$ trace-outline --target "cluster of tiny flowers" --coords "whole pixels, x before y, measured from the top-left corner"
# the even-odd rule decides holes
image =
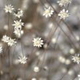
[[[15,23],[13,24],[14,28],[14,34],[19,38],[23,35],[24,31],[23,32],[22,27],[24,24],[20,19],[19,21],[17,20],[13,22]],[[23,11],[20,9],[19,8],[17,13],[16,14],[15,11],[12,5],[11,4],[6,6],[5,7],[4,9],[6,13],[13,13],[13,15],[18,18],[21,18],[23,15]],[[14,12],[13,12],[13,11],[14,11]]]
[[[80,64],[80,54],[76,54],[78,55],[72,56],[72,60],[78,64]]]
[[[18,18],[22,17],[23,15],[23,11],[20,9],[19,8],[17,13],[14,13],[14,16]]]
[[[2,37],[2,41],[8,44],[8,46],[12,46],[16,43],[18,43],[14,40],[16,39],[13,39],[5,35]]]
[[[21,54],[16,61],[19,63],[23,64],[27,63],[27,59],[29,59],[27,57]]]
[[[41,38],[37,37],[38,38],[34,38],[33,41],[33,45],[37,47],[42,47],[43,43],[43,40]]]
[[[5,5],[5,8],[4,9],[6,13],[12,13],[14,9],[12,5],[11,4],[9,5]]]
[[[61,7],[66,5],[67,4],[71,3],[72,0],[60,0],[56,2],[60,5],[58,6],[62,6]]]
[[[60,18],[61,19],[66,19],[69,15],[68,10],[63,9],[63,11],[62,9],[58,15]]]
[[[54,11],[55,10],[51,9],[53,8],[47,5],[45,5],[43,15],[44,16],[47,18],[52,16]]]
[[[14,28],[14,34],[19,38],[23,35],[24,31],[23,32],[22,27],[24,24],[20,19],[19,21],[17,20],[13,22],[15,23],[13,24]]]

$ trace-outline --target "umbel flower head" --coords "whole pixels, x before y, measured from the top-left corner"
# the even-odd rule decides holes
[[[20,19],[19,21],[17,20],[13,22],[15,23],[12,25],[16,28],[14,29],[19,29],[17,28],[21,29],[24,24]]]
[[[5,8],[4,9],[6,13],[12,13],[14,9],[12,5],[11,4],[9,5],[5,5]]]
[[[26,63],[28,58],[22,54],[21,53],[16,61],[19,63],[24,64]]]
[[[54,11],[52,8],[53,7],[48,6],[50,5],[45,5],[44,9],[43,16],[47,17],[45,18],[51,17]]]
[[[18,43],[14,40],[16,39],[13,39],[9,38],[8,42],[8,46],[12,46],[16,43]]]
[[[19,38],[23,35],[24,31],[20,29],[14,29],[14,34],[17,35],[15,36]]]
[[[37,37],[38,38],[34,38],[33,41],[33,45],[37,47],[42,47],[43,43],[43,39],[42,41],[41,38]]]
[[[16,43],[18,43],[14,40],[16,39],[13,39],[5,35],[2,37],[2,41],[8,44],[8,46],[12,46]]]
[[[61,7],[66,5],[67,4],[71,3],[72,0],[60,0],[56,2],[60,5],[58,6],[62,6]]]
[[[2,37],[2,41],[6,43],[8,42],[9,38],[7,35],[5,35]]]
[[[63,11],[62,9],[58,15],[60,18],[61,19],[66,19],[69,15],[68,10],[63,9]]]
[[[72,56],[72,60],[78,64],[80,63],[80,54],[76,54],[78,55]]]
[[[19,8],[17,13],[14,13],[14,16],[19,18],[23,16],[23,11],[20,9]]]

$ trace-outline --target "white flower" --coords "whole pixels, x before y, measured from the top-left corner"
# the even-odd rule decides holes
[[[15,17],[18,17],[19,18],[23,16],[23,11],[20,9],[19,8],[17,13],[14,13]]]
[[[72,56],[72,60],[78,64],[80,63],[80,54],[76,54],[78,55]]]
[[[7,43],[9,41],[9,37],[5,35],[2,37],[2,41]]]
[[[51,17],[54,11],[50,6],[46,6],[44,9],[43,16],[47,17],[45,18]]]
[[[69,15],[68,10],[63,9],[63,11],[62,9],[58,15],[60,18],[60,19],[64,19],[68,17]]]
[[[56,2],[60,4],[58,5],[61,6],[61,7],[66,5],[67,4],[71,3],[72,0],[60,0]]]
[[[11,38],[5,35],[4,35],[2,39],[2,41],[8,44],[8,46],[12,46],[16,43],[15,39],[11,39]]]
[[[14,9],[12,5],[11,4],[9,5],[5,5],[5,8],[4,9],[6,13],[12,13]]]
[[[21,29],[24,24],[20,19],[19,21],[18,20],[14,21],[14,24],[13,25],[15,28],[16,29],[20,28]]]
[[[2,45],[0,45],[0,53],[2,53],[3,49],[2,50]]]
[[[19,38],[23,35],[24,31],[20,29],[15,29],[14,32],[15,35]]]
[[[23,64],[25,64],[26,63],[28,58],[25,56],[21,54],[18,58],[17,62]]]
[[[12,46],[16,43],[18,43],[14,40],[16,39],[13,39],[9,38],[8,42],[8,46]]]
[[[43,39],[42,41],[41,38],[37,37],[38,38],[34,38],[33,41],[33,45],[37,47],[42,47],[43,43]]]

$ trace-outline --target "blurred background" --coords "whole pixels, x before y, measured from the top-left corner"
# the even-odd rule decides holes
[[[59,13],[59,11],[63,9],[63,7],[60,7],[57,2],[59,0],[48,0],[48,2],[45,0],[0,0],[0,39],[2,39],[2,36],[6,34],[6,35],[11,36],[11,37],[16,39],[17,40],[17,44],[11,47],[9,47],[1,41],[0,42],[3,46],[3,50],[1,54],[0,52],[0,80],[80,80],[80,76],[77,75],[80,75],[80,64],[74,63],[72,60],[72,56],[79,54],[80,54],[80,0],[72,0],[72,2],[71,4],[64,7],[65,9],[69,10],[70,16],[65,20],[60,20],[55,11],[54,10],[54,14],[50,17],[52,18],[47,18],[43,17],[43,8],[45,4],[49,4],[53,6],[54,6],[55,10]],[[24,31],[24,33],[21,38],[17,39],[13,32],[13,27],[12,25],[14,21],[16,18],[14,16],[6,14],[4,10],[5,5],[9,5],[7,4],[11,4],[16,10],[20,8],[21,9],[22,9],[24,13],[22,17],[21,18],[24,23],[24,25],[22,28]],[[33,44],[32,39],[36,37],[41,37],[44,42],[44,44],[41,48],[37,48],[33,46]],[[27,58],[28,58],[26,64],[18,64],[16,61],[16,59],[18,59],[19,54],[23,53]],[[36,69],[37,71],[34,70]],[[57,27],[59,28],[56,28]],[[79,58],[80,60],[80,57]]]

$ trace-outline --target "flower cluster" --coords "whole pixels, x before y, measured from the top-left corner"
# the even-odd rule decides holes
[[[42,47],[43,43],[43,40],[41,38],[37,37],[38,38],[34,38],[33,41],[33,45],[37,47]]]
[[[24,31],[23,32],[22,27],[24,24],[20,19],[19,21],[17,20],[13,22],[15,23],[13,24],[14,28],[14,34],[19,38],[23,35]]]
[[[24,24],[20,18],[23,16],[23,11],[20,9],[19,8],[16,14],[16,11],[11,4],[10,5],[6,5],[4,9],[6,13],[11,13],[13,17],[14,15],[16,19],[17,19],[19,20],[14,20],[14,23],[12,25],[14,28],[14,32],[13,32],[16,36],[16,37],[20,38],[24,32],[22,29],[22,26],[24,26]],[[16,43],[18,43],[14,40],[16,39],[13,39],[6,35],[5,34],[2,38],[2,41],[8,44],[8,46],[12,46]],[[22,53],[18,58],[18,60],[15,60],[19,63],[25,64],[27,59],[27,57],[22,55]],[[0,50],[2,50],[2,47],[0,47]]]
[[[13,39],[5,35],[2,37],[2,41],[8,44],[8,46],[12,46],[16,43],[18,43],[14,40],[16,39]]]
[[[66,5],[67,4],[71,3],[72,0],[60,0],[56,2],[60,5],[58,6],[62,6],[61,7]]]
[[[5,5],[5,8],[4,9],[6,13],[12,13],[14,10],[13,6],[11,4],[9,5]]]
[[[58,15],[60,18],[61,19],[66,19],[69,15],[68,10],[63,9],[63,11],[62,9]]]
[[[14,25],[13,23],[14,29],[14,34],[19,38],[23,35],[24,31],[22,30],[22,26],[25,24],[20,20],[22,19],[14,21]],[[21,18],[23,15],[23,11],[20,9],[19,8],[17,13],[15,13],[15,11],[12,5],[10,4],[11,5],[6,5],[4,9],[6,13],[13,13],[14,16],[18,18]]]
[[[52,7],[53,6],[45,5],[43,15],[44,16],[47,18],[52,16],[54,11]],[[65,18],[69,17],[69,15],[68,10],[62,9],[64,10],[61,10],[58,14],[58,15],[60,18],[61,19],[67,19]],[[62,0],[57,2],[61,4],[58,5],[62,5],[66,3],[67,3],[67,4],[71,2],[71,0],[70,1],[68,0]]]
[[[52,16],[54,11],[55,10],[51,9],[53,8],[47,5],[44,7],[43,17],[44,16],[47,18]]]
[[[25,64],[26,63],[28,58],[25,56],[21,54],[16,61],[17,61],[17,63]]]
[[[78,64],[80,63],[80,54],[76,54],[78,55],[72,56],[72,60]]]
[[[22,17],[23,15],[23,11],[20,9],[19,8],[17,13],[14,13],[14,16],[18,18]]]

